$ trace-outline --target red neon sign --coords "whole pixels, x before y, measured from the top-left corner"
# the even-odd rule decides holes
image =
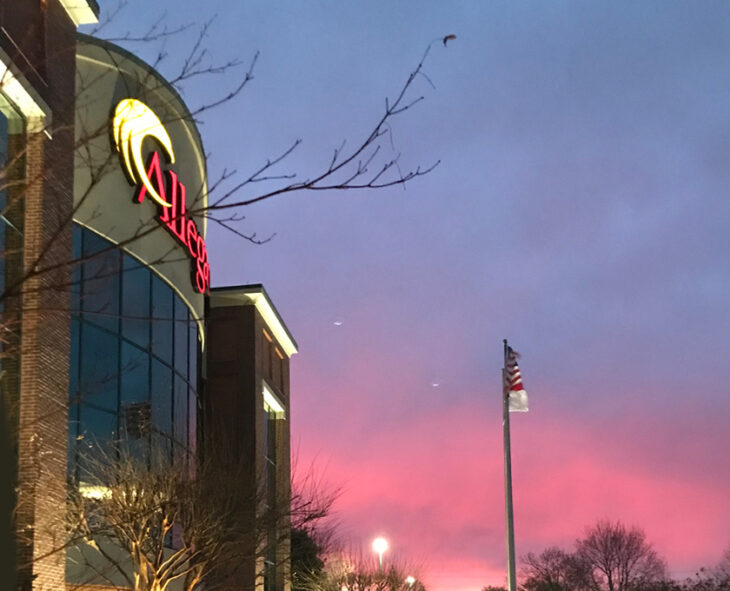
[[[210,285],[210,271],[206,246],[194,220],[186,217],[186,187],[172,170],[162,171],[159,153],[155,150],[150,156],[148,166],[144,168],[141,155],[143,139],[147,137],[155,138],[168,155],[170,164],[176,162],[170,137],[155,114],[147,105],[135,99],[124,99],[117,105],[112,122],[112,133],[116,148],[120,155],[130,182],[139,187],[135,200],[140,204],[147,195],[158,204],[158,221],[165,226],[174,238],[186,248],[192,263],[192,282],[199,293],[206,293]]]
[[[154,151],[150,157],[146,173],[147,177],[164,201],[171,206],[158,208],[158,221],[165,226],[176,240],[186,247],[193,263],[192,276],[193,283],[199,293],[206,293],[210,285],[210,272],[207,251],[204,239],[200,233],[194,220],[186,217],[186,187],[178,178],[177,174],[171,170],[166,171],[169,182],[165,184],[158,151]],[[142,183],[135,199],[138,203],[142,202],[147,194],[147,187]]]

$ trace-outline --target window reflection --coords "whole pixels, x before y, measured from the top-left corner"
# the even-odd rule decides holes
[[[152,275],[152,351],[166,363],[171,365],[172,361],[173,315],[173,290],[156,275]]]
[[[187,307],[180,299],[176,298],[175,305],[174,340],[174,363],[176,371],[186,376],[187,374],[188,352],[188,331],[189,313]]]
[[[121,394],[122,406],[131,403],[146,401],[149,399],[149,355],[133,345],[123,341],[122,345],[121,368]]]
[[[118,328],[119,310],[120,251],[113,247],[105,240],[99,236],[89,231],[85,231],[83,243],[83,258],[90,257],[83,264],[83,291],[81,302],[85,316],[97,324],[116,332]]]
[[[112,412],[116,412],[118,404],[117,396],[118,390],[118,354],[119,342],[116,335],[89,323],[81,323],[81,338],[78,398],[82,405],[90,405]]]
[[[124,256],[123,266],[122,291],[122,332],[123,336],[144,348],[148,348],[150,339],[150,272],[137,261],[129,256]]]
[[[151,399],[152,443],[155,447],[166,448],[166,456],[170,457],[171,449],[170,445],[172,433],[172,404],[173,400],[172,391],[172,370],[169,366],[162,364],[158,359],[152,359]]]
[[[179,375],[175,375],[174,390],[174,430],[173,434],[176,452],[180,452],[181,456],[187,453],[188,431],[188,384]]]
[[[198,329],[187,307],[169,286],[152,271],[89,230],[77,226],[74,230],[74,250],[85,256],[91,256],[74,275],[78,282],[72,292],[74,310],[79,310],[72,321],[70,362],[69,471],[83,471],[83,456],[88,450],[122,438],[135,457],[149,458],[152,445],[172,459],[172,440],[179,452],[195,449],[197,430]]]

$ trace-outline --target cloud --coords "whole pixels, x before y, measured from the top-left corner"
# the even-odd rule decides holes
[[[603,417],[553,416],[538,412],[514,416],[514,477],[517,548],[520,555],[556,544],[569,548],[584,529],[599,519],[615,519],[645,528],[648,537],[676,569],[694,568],[724,543],[730,521],[723,519],[729,476],[720,463],[722,456],[699,458],[696,453],[717,444],[718,432],[696,425],[692,434],[683,430],[683,412],[669,420],[646,423],[650,430],[636,430],[637,421]],[[503,467],[500,416],[488,416],[485,404],[460,403],[436,410],[413,409],[412,415],[402,422],[375,429],[351,447],[334,439],[326,448],[327,435],[310,433],[302,437],[302,454],[316,447],[318,456],[327,455],[328,472],[346,485],[336,512],[347,535],[366,546],[372,536],[383,531],[392,541],[393,551],[414,558],[423,565],[424,574],[439,580],[483,579],[480,584],[500,584],[504,553]],[[675,457],[662,445],[673,439],[673,450],[687,443],[689,449]],[[698,460],[702,468],[693,471],[691,465]],[[347,419],[337,432],[348,431]],[[352,400],[364,399],[355,392]],[[685,477],[689,470],[696,478]]]

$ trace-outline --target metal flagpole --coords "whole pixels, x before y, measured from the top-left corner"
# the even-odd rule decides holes
[[[507,368],[508,362],[508,349],[507,340],[504,338],[504,366],[502,371],[503,385],[503,422],[504,454],[505,500],[506,535],[507,555],[507,575],[508,591],[516,591],[516,578],[514,532],[514,523],[512,493],[511,458],[509,403],[509,393]]]

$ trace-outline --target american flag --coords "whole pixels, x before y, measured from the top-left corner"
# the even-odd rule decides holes
[[[519,368],[517,361],[519,354],[508,346],[507,352],[505,372],[509,401],[509,412],[528,412],[528,397],[523,385]]]

